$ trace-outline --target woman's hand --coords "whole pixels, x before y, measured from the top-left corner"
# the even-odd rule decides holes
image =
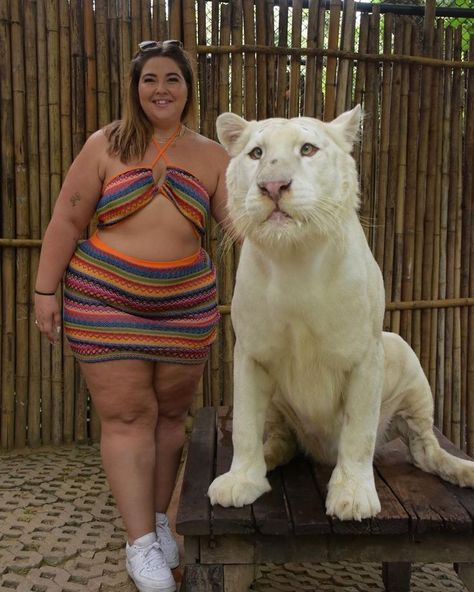
[[[61,314],[57,299],[55,295],[43,295],[35,294],[34,302],[35,316],[35,323],[41,333],[47,337],[51,344],[57,343],[61,329]]]

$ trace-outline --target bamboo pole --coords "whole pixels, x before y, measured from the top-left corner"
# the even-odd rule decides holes
[[[316,57],[308,55],[306,63],[306,74],[304,92],[304,108],[303,113],[305,116],[314,117],[316,113],[316,90],[315,86],[316,76]],[[308,17],[307,48],[314,48],[316,45],[318,25],[319,9],[319,0],[310,0],[309,4]]]
[[[84,19],[84,51],[86,63],[85,74],[85,103],[86,107],[85,124],[86,138],[97,130],[98,125],[97,94],[97,56],[94,15],[93,8],[93,0],[85,0],[83,5]]]
[[[279,117],[285,117],[287,113],[288,97],[288,90],[289,80],[287,68],[287,54],[277,54],[277,74],[276,97],[276,110],[275,115]],[[284,0],[279,0],[279,22],[278,47],[287,47],[288,31],[288,3]]]
[[[328,56],[326,70],[326,87],[325,96],[324,121],[330,121],[334,118],[336,110],[336,79],[337,59],[332,56]],[[338,44],[340,20],[341,8],[341,3],[337,0],[331,0],[330,5],[330,17],[329,26],[328,49],[335,50]]]
[[[294,55],[306,55],[323,57],[355,60],[365,62],[372,62],[381,63],[385,62],[437,67],[441,68],[458,69],[466,70],[469,69],[474,69],[474,61],[460,61],[442,59],[426,58],[419,56],[405,55],[396,53],[388,55],[380,54],[370,54],[363,52],[352,52],[335,49],[325,49],[321,47],[311,48],[295,48],[271,47],[261,46],[246,42],[243,46],[219,46],[215,45],[205,46],[198,46],[197,51],[200,53],[209,53],[213,54],[226,53],[239,53],[270,54],[272,53]]]
[[[183,41],[187,51],[189,53],[193,74],[194,83],[193,92],[194,96],[198,97],[197,70],[196,34],[195,27],[196,19],[195,4],[194,0],[183,0],[183,6],[182,10],[183,18],[182,28],[183,32]],[[187,126],[194,130],[198,129],[199,114],[195,109],[195,105],[193,104],[190,109],[187,118]]]
[[[168,3],[169,12],[169,30],[170,38],[173,39],[182,40],[182,31],[181,27],[182,17],[182,0],[175,0]]]
[[[100,129],[109,122],[111,117],[110,110],[109,65],[109,44],[107,20],[107,4],[103,2],[96,3],[95,22],[95,42],[96,64],[97,71],[96,75],[97,91],[97,125]]]
[[[257,75],[257,119],[265,119],[267,112],[267,84],[268,80],[267,65],[267,58],[265,54],[259,53],[257,56],[257,67],[256,71]],[[267,46],[267,37],[265,13],[265,0],[255,0],[255,18],[256,40],[258,45]]]
[[[153,6],[152,11],[153,15],[152,22],[152,38],[158,40],[169,39],[167,17],[166,0],[153,0]]]
[[[466,109],[464,166],[465,184],[465,192],[470,200],[470,206],[468,210],[470,217],[466,212],[466,220],[472,220],[472,213],[474,209],[474,176],[472,166],[474,159],[474,75],[472,71],[467,73],[467,92]],[[466,405],[467,445],[466,449],[469,455],[474,455],[474,310],[469,310],[466,333],[467,334],[466,387],[467,398]],[[474,294],[474,240],[472,240],[474,230],[470,227],[471,240],[466,243],[469,253],[465,258],[469,257],[469,283],[466,287],[470,294]],[[474,58],[474,37],[471,37],[469,51],[470,60]]]
[[[441,153],[441,145],[439,129],[440,108],[439,93],[441,78],[439,71],[433,71],[432,75],[431,96],[431,105],[429,115],[429,128],[428,132],[430,149],[427,161],[426,200],[425,217],[425,233],[423,249],[422,280],[422,298],[437,297],[438,259],[436,252],[436,226],[439,209],[439,184],[438,165]],[[435,392],[436,374],[435,364],[436,360],[436,343],[437,311],[423,311],[421,321],[421,349],[420,360],[429,381],[433,393]],[[437,33],[433,40],[432,54],[438,55],[440,50],[439,37]]]
[[[51,191],[49,145],[49,128],[48,75],[38,76],[38,134],[39,138],[40,204],[41,235],[43,234],[50,219],[50,205]],[[40,338],[41,348],[41,365],[40,369],[41,383],[41,441],[43,445],[51,444],[52,438],[51,408],[52,404],[51,363],[51,348],[48,342]],[[38,72],[48,73],[47,40],[47,30],[45,6],[43,2],[38,2],[37,7],[37,14]]]
[[[244,69],[245,77],[245,117],[249,120],[255,119],[257,114],[256,103],[257,96],[256,75],[256,60],[254,52],[245,53]],[[244,0],[243,4],[244,18],[244,40],[247,45],[253,45],[255,42],[254,19],[255,21],[253,3]]]
[[[452,94],[450,75],[445,77],[443,104],[444,108],[443,115],[443,144],[441,192],[440,227],[440,259],[439,282],[439,295],[442,299],[447,297],[447,236],[449,187],[450,143],[451,145],[450,129]],[[437,365],[438,369],[436,391],[435,396],[439,406],[442,410],[443,432],[449,439],[451,432],[451,426],[450,422],[451,412],[451,393],[448,377],[452,374],[449,361],[450,357],[447,353],[451,344],[449,337],[446,311],[440,311],[438,322]],[[445,56],[452,56],[452,29],[447,29],[445,33]]]
[[[153,3],[150,8],[150,0],[141,0],[140,4],[141,12],[141,37],[140,41],[145,40],[153,39],[151,31],[152,29],[151,22],[152,17],[151,14],[151,8],[153,8]],[[132,51],[134,48],[132,45]]]
[[[130,40],[132,55],[136,50],[139,43],[144,40],[149,38],[142,35],[142,13],[141,8],[142,0],[129,0],[130,20]]]
[[[59,23],[58,13],[55,6],[48,4],[46,8],[48,75],[49,82],[48,91],[49,133],[50,177],[51,198],[50,211],[52,212],[54,201],[59,192],[61,183],[61,136],[60,93],[60,56]],[[52,444],[59,445],[63,440],[63,424],[62,367],[61,345],[56,345],[52,350],[51,369],[52,391],[52,406],[51,410],[52,432]]]
[[[353,62],[350,60],[343,59],[340,60],[337,80],[336,99],[335,116],[339,115],[347,109],[351,105],[348,101],[348,93],[350,95],[350,84],[351,74],[353,67]],[[356,14],[354,0],[345,0],[343,7],[343,15],[341,48],[344,52],[353,50],[355,23],[355,18]]]
[[[109,22],[108,26],[109,34],[109,66],[110,104],[110,120],[120,119],[121,114],[121,100],[122,94],[119,59],[120,55],[119,13],[117,4],[115,0],[108,0],[109,4],[108,9],[108,18]]]
[[[37,57],[36,12],[36,3],[27,3],[24,7],[24,42],[26,87],[28,91],[26,98],[27,146],[28,174],[28,191],[29,227],[30,235],[38,240],[40,236],[40,217],[39,188],[40,182],[39,159],[37,67],[36,66]],[[28,319],[28,373],[27,444],[31,447],[38,447],[41,443],[41,402],[40,389],[41,345],[40,334],[34,323],[34,310],[30,300]],[[33,292],[39,252],[37,248],[28,249],[30,262],[29,285],[28,289],[30,296]]]
[[[232,56],[231,71],[231,111],[239,115],[243,114],[243,99],[242,95],[243,81],[243,56],[240,54],[235,54]],[[243,39],[242,6],[242,0],[231,0],[231,36],[233,44],[241,44]]]
[[[379,159],[378,185],[377,192],[378,197],[377,204],[378,211],[375,216],[375,237],[374,256],[381,269],[385,276],[384,261],[385,233],[385,227],[388,187],[389,155],[390,129],[390,85],[391,67],[384,63],[381,74],[382,78],[381,95],[380,130]],[[388,14],[384,20],[383,47],[384,53],[391,52],[391,40],[393,28],[393,20]]]
[[[25,159],[26,149],[26,111],[24,53],[22,38],[21,15],[22,13],[19,0],[11,3],[12,85],[13,111],[13,136],[15,171],[14,181],[15,227],[16,234],[21,238],[26,238],[29,233],[28,185],[27,167]],[[15,379],[15,420],[15,447],[24,447],[26,443],[27,410],[28,404],[27,396],[28,374],[28,315],[29,293],[29,258],[28,251],[24,249],[18,249],[16,253],[16,263],[17,267],[16,284],[10,284],[6,289],[15,290],[15,331],[14,335],[15,351],[15,365],[14,369]]]
[[[301,60],[300,56],[292,55],[290,61],[289,95],[288,110],[289,117],[296,117],[300,114],[301,106],[301,94],[300,90],[302,73],[301,72]],[[300,47],[302,39],[301,29],[302,27],[302,0],[293,0],[292,7],[292,47]]]
[[[390,114],[390,138],[389,143],[387,208],[385,218],[385,242],[383,270],[385,285],[385,292],[387,300],[400,300],[400,294],[397,295],[396,285],[398,277],[394,275],[394,258],[401,248],[400,241],[400,218],[402,214],[401,204],[397,204],[398,186],[404,186],[404,182],[399,181],[399,155],[403,153],[403,144],[400,148],[402,132],[400,125],[403,100],[403,111],[406,111],[407,78],[406,73],[401,64],[394,64],[392,68]],[[395,21],[394,34],[394,52],[403,50],[403,44],[404,29],[400,21]],[[399,328],[399,314],[397,315],[386,315],[384,324],[397,333]],[[404,174],[404,168],[400,171]]]
[[[403,251],[401,268],[402,272],[401,294],[402,300],[412,300],[415,280],[414,275],[415,241],[416,211],[417,207],[416,200],[417,169],[419,124],[419,91],[420,77],[419,68],[410,65],[407,122],[407,138],[405,204],[403,226]],[[401,314],[400,323],[400,334],[411,344],[412,342],[411,321],[413,316],[410,310]],[[415,23],[411,28],[411,53],[418,55],[420,51],[419,44],[419,32]]]

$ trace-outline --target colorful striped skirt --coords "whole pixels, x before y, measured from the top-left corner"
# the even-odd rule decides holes
[[[84,362],[97,362],[124,359],[140,359],[152,361],[183,363],[201,363],[207,360],[210,344],[215,340],[219,318],[216,293],[216,273],[209,256],[203,248],[188,258],[167,262],[150,262],[127,256],[111,248],[95,235],[78,246],[66,271],[64,298],[64,330],[75,357]]]

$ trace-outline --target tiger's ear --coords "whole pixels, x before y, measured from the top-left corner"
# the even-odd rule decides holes
[[[216,125],[217,135],[220,142],[225,148],[231,157],[236,156],[240,151],[246,142],[248,135],[247,131],[249,124],[246,120],[235,114],[227,112],[217,116]]]
[[[360,105],[358,104],[351,110],[344,112],[328,124],[328,128],[334,138],[345,151],[351,152],[354,144],[358,140],[361,121],[362,119],[362,110]]]

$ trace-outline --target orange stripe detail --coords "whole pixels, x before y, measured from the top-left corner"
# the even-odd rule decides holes
[[[98,237],[97,231],[89,240],[94,246],[112,255],[121,259],[140,266],[160,268],[168,268],[191,264],[197,260],[201,252],[201,248],[195,253],[187,257],[168,261],[153,261],[141,259],[125,254],[115,249],[104,242]]]

